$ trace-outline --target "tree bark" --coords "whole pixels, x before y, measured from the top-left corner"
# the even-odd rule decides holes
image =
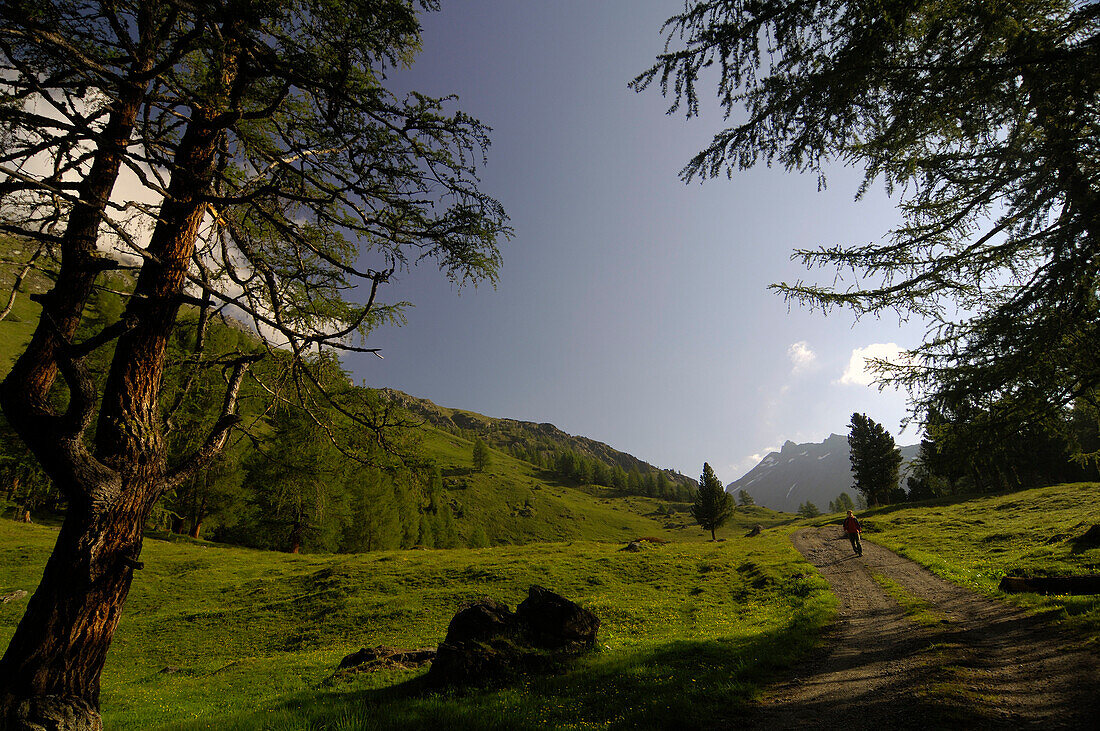
[[[38,588],[34,594],[0,664],[0,678],[6,715],[14,719],[13,728],[30,728],[32,723],[44,721],[43,713],[57,714],[59,708],[65,708],[70,720],[59,728],[98,728],[99,681],[108,648],[116,628],[140,553],[144,520],[151,506],[148,490],[124,489],[120,492],[123,497],[109,512],[95,513],[77,504],[71,505]]]
[[[99,677],[121,604],[129,588],[132,570],[126,562],[140,553],[140,536],[125,528],[135,505],[118,505],[114,511],[100,512],[95,496],[109,496],[118,493],[117,477],[91,463],[81,438],[91,412],[75,372],[70,375],[70,404],[66,414],[56,415],[48,400],[58,373],[73,368],[64,352],[76,331],[96,277],[107,267],[95,250],[98,230],[140,107],[143,89],[134,87],[122,95],[111,114],[91,168],[80,187],[80,203],[72,209],[63,238],[59,277],[43,303],[43,312],[32,339],[0,386],[0,404],[10,423],[69,501],[70,507],[42,579],[0,663],[0,726],[27,728],[99,729]]]
[[[180,145],[170,187],[149,247],[149,254],[124,315],[138,324],[120,336],[106,383],[97,431],[94,458],[83,445],[83,432],[92,414],[86,413],[79,428],[56,446],[65,465],[52,476],[70,498],[70,508],[41,582],[0,664],[0,716],[13,728],[100,729],[98,710],[101,672],[140,556],[145,520],[166,486],[166,447],[158,408],[168,340],[174,328],[187,267],[192,255],[222,132],[202,110],[197,110]],[[77,373],[66,373],[63,353],[57,355],[76,400],[82,398]],[[10,378],[4,382],[5,412],[9,412],[12,388],[19,382]],[[35,433],[27,443],[41,445],[44,435]]]

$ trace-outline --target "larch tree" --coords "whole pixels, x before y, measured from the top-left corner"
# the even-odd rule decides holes
[[[282,368],[255,386],[279,404],[300,398],[327,405],[383,436],[382,425],[347,399],[332,399],[307,356],[322,349],[366,350],[363,340],[372,327],[400,312],[375,297],[396,272],[424,258],[457,284],[495,279],[499,264],[498,241],[509,233],[502,207],[480,190],[475,171],[488,144],[486,128],[441,100],[389,90],[386,71],[411,62],[419,43],[418,9],[404,0],[9,0],[0,9],[0,231],[32,241],[40,261],[52,260],[54,286],[41,297],[42,315],[30,341],[0,386],[0,405],[12,426],[68,501],[67,513],[43,576],[0,662],[0,727],[99,728],[99,685],[104,661],[140,558],[145,521],[159,497],[190,479],[221,452],[238,420],[237,400],[256,353],[206,351],[201,330],[215,312],[226,310],[251,321]],[[198,311],[190,368],[219,370],[224,386],[219,411],[200,446],[169,464],[166,446],[172,407],[161,398],[169,341],[184,305]],[[77,339],[88,300],[113,269],[132,277],[120,317]],[[106,380],[96,388],[85,362],[113,344]]]
[[[726,492],[725,488],[708,463],[704,463],[700,484],[691,511],[693,518],[703,529],[711,532],[712,540],[716,540],[716,530],[727,522],[733,516],[735,509],[735,503],[732,495]]]
[[[489,466],[491,458],[489,450],[485,442],[479,437],[474,440],[472,451],[472,460],[475,471],[482,472]]]
[[[807,501],[801,503],[797,511],[799,515],[805,518],[814,518],[822,515],[820,510],[812,501]]]
[[[1100,299],[1100,2],[1089,0],[932,1],[774,0],[692,0],[665,24],[666,46],[654,65],[631,83],[639,90],[655,83],[688,118],[699,113],[701,87],[716,82],[718,103],[733,120],[682,171],[685,179],[731,175],[762,162],[823,177],[829,161],[864,168],[866,187],[880,182],[897,198],[904,222],[875,243],[824,244],[792,255],[809,267],[836,269],[828,287],[800,281],[772,285],[790,300],[819,308],[849,307],[858,315],[898,312],[901,317],[920,316],[932,323],[925,342],[900,363],[877,363],[881,380],[910,388],[916,415],[979,407],[991,413],[988,426],[1009,426],[1064,406],[1100,387]]]
[[[899,490],[901,454],[893,438],[883,426],[863,414],[853,413],[850,423],[850,430],[848,438],[853,486],[865,499],[867,504],[873,507],[891,502]]]

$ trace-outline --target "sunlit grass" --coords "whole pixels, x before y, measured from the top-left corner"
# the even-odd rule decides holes
[[[1042,488],[1003,495],[936,501],[914,506],[889,507],[867,512],[862,518],[867,537],[917,562],[944,578],[987,594],[1000,596],[997,586],[1005,575],[1039,576],[1078,575],[1100,572],[1100,547],[1084,545],[1079,539],[1090,527],[1100,523],[1100,484],[1079,483]],[[1041,596],[1034,594],[1005,595],[1009,600],[1033,609],[1053,612],[1096,639],[1100,639],[1100,596]]]
[[[694,724],[731,715],[753,699],[766,679],[811,647],[836,608],[826,584],[792,548],[785,528],[755,538],[647,545],[640,553],[623,552],[619,543],[575,542],[469,550],[405,551],[350,556],[292,555],[148,540],[142,557],[147,566],[137,577],[104,674],[102,705],[107,729],[184,728],[610,728]],[[597,651],[560,676],[521,678],[505,687],[456,693],[427,692],[420,683],[424,670],[364,673],[332,678],[341,657],[364,646],[432,647],[444,637],[449,619],[464,601],[487,595],[516,607],[532,584],[544,585],[592,609],[602,620]],[[0,520],[0,588],[33,590],[55,533],[51,529]],[[26,604],[25,599],[0,608],[0,642],[8,639]]]

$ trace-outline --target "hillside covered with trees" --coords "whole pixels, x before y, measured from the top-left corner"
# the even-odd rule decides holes
[[[333,360],[317,361],[331,380],[330,389],[370,405],[379,429],[373,433],[346,418],[335,405],[322,409],[320,419],[289,403],[273,408],[261,384],[273,378],[284,355],[275,349],[252,367],[257,377],[242,384],[240,432],[211,466],[166,494],[151,513],[148,529],[279,551],[356,552],[418,546],[448,548],[583,537],[630,538],[685,524],[694,495],[695,481],[658,468],[594,440],[567,435],[552,425],[491,418],[473,412],[448,409],[389,389],[373,390],[354,387]],[[172,456],[193,450],[220,408],[219,373],[194,371],[185,366],[196,345],[198,309],[185,307],[174,339],[165,389]],[[0,514],[15,516],[29,511],[33,519],[63,514],[67,502],[4,420],[0,422]],[[0,322],[0,335],[8,361],[41,311],[34,299],[46,290],[53,275],[48,254],[23,276],[8,317]],[[215,316],[202,324],[204,347],[216,352],[264,353],[263,345],[240,320]],[[122,312],[124,291],[133,286],[132,278],[118,273],[109,287],[94,292],[85,314],[90,323],[113,322]],[[0,265],[0,287],[13,288],[27,244],[4,238],[4,263]],[[102,380],[109,348],[89,364],[89,373]],[[479,439],[489,450],[488,462],[479,470],[474,455]]]

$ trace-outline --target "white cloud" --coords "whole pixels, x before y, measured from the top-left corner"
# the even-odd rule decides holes
[[[903,362],[902,348],[895,343],[874,343],[862,348],[857,348],[853,350],[847,367],[840,379],[836,383],[847,385],[860,385],[867,386],[873,384],[874,376],[868,369],[868,360],[882,360],[897,363]]]
[[[803,373],[812,368],[816,361],[816,355],[809,345],[806,341],[800,341],[790,345],[787,350],[787,354],[793,366],[792,373],[797,374]]]
[[[770,446],[764,448],[758,453],[745,456],[735,463],[727,465],[725,473],[735,475],[734,479],[725,481],[728,483],[740,478],[753,468],[771,452],[778,452],[780,448],[777,446]]]

